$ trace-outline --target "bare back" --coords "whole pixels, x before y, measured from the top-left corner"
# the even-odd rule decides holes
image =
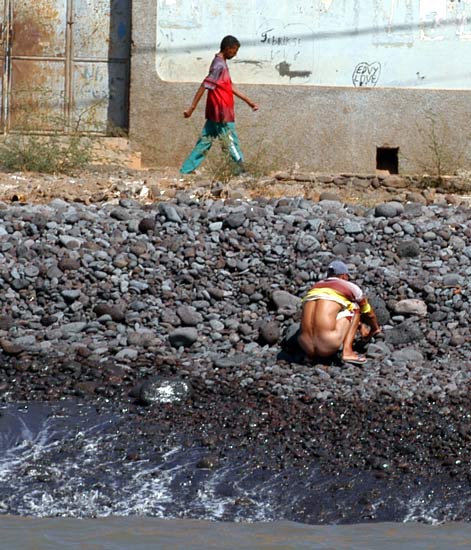
[[[320,299],[316,300],[308,301],[304,304],[301,322],[301,332],[298,342],[309,357],[320,356],[328,356],[337,352],[341,345],[350,326],[350,320],[343,318],[337,320],[337,316],[343,307],[335,301]]]

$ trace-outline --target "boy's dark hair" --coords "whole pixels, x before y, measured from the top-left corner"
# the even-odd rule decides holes
[[[226,49],[227,48],[233,47],[235,46],[240,47],[240,43],[238,39],[235,37],[231,35],[226,35],[222,40],[220,46],[220,51],[222,51]]]

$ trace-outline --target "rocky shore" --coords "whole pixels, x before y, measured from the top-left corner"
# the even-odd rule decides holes
[[[372,186],[370,205],[347,204],[331,193],[314,202],[302,196],[252,199],[216,192],[204,196],[187,189],[174,191],[170,200],[145,203],[125,197],[89,205],[55,198],[46,204],[0,203],[0,386],[3,401],[54,401],[67,398],[125,407],[142,447],[157,433],[208,449],[202,468],[215,468],[229,452],[249,452],[258,466],[279,469],[305,466],[315,461],[328,472],[366,471],[378,479],[447,479],[467,489],[471,481],[470,326],[471,302],[471,209],[465,201],[399,196],[376,202]],[[352,267],[353,280],[365,289],[384,329],[383,336],[367,346],[367,365],[308,364],[293,343],[300,312],[300,299],[313,282],[324,275],[328,263],[340,256]],[[358,517],[368,517],[369,501],[365,496]]]

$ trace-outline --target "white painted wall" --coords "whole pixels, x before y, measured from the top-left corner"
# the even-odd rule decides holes
[[[200,82],[206,74],[213,55],[218,51],[220,40],[226,34],[234,34],[243,43],[238,55],[231,63],[231,77],[237,83],[351,87],[397,87],[427,89],[471,89],[471,69],[468,65],[471,58],[471,0],[214,0],[155,0],[157,4],[157,33],[156,66],[159,77],[164,81],[179,82]]]

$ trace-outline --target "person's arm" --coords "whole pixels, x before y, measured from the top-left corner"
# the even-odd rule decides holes
[[[370,326],[372,335],[376,334],[380,332],[381,332],[381,328],[379,324],[375,313],[373,309],[372,309],[367,313],[365,313],[361,315],[361,320],[363,321]]]
[[[244,101],[253,111],[257,111],[259,108],[258,104],[257,104],[252,101],[244,94],[234,87],[233,88],[233,94],[237,97]]]
[[[382,330],[379,324],[375,313],[372,307],[367,313],[361,313],[361,322],[365,325],[369,327],[369,329],[367,332],[362,329],[362,336],[364,341],[367,342],[372,338],[376,336],[382,332]]]
[[[360,319],[362,324],[367,326],[361,327],[361,334],[364,340],[368,341],[375,336],[381,333],[381,328],[379,324],[374,310],[368,301],[366,297],[362,296],[358,303],[360,310]]]
[[[183,114],[185,118],[189,118],[192,114],[196,108],[200,100],[204,93],[206,88],[205,88],[204,84],[201,84],[197,91],[189,108],[186,109]]]

